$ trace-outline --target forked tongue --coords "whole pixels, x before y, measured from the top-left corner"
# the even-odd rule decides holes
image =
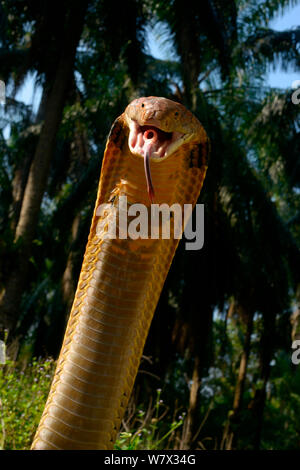
[[[157,142],[158,136],[157,132],[153,129],[148,129],[143,133],[144,141],[144,164],[148,195],[152,205],[154,202],[154,189],[151,176],[150,165],[151,154],[155,151],[155,143]]]

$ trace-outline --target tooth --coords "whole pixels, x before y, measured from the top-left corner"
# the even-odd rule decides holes
[[[144,138],[142,133],[140,132],[138,135],[138,144],[139,146],[143,146],[144,142]]]
[[[160,147],[159,152],[160,159],[161,158],[163,154],[164,154],[166,149],[168,146],[168,142],[166,142]]]
[[[133,134],[130,138],[130,141],[129,142],[131,148],[132,146],[133,150],[136,144],[137,138],[136,133],[134,136]]]
[[[138,125],[135,121],[131,121],[129,125],[130,130],[129,141],[129,148],[130,146],[133,150],[135,148],[137,139],[138,131]]]

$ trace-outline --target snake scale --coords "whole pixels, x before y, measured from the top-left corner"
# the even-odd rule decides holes
[[[102,166],[96,202],[86,249],[76,292],[50,392],[31,449],[54,449],[112,449],[133,387],[144,345],[156,306],[179,241],[174,236],[172,225],[170,239],[135,238],[123,237],[120,231],[115,239],[106,236],[113,221],[112,214],[122,215],[118,202],[121,196],[127,197],[129,207],[136,203],[144,204],[149,212],[152,203],[159,204],[196,204],[206,174],[209,140],[203,127],[193,114],[182,105],[165,98],[150,96],[136,99],[127,106],[123,114],[114,121],[107,140]]]

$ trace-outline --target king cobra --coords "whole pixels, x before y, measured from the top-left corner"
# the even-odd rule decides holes
[[[122,195],[127,197],[129,207],[133,204],[143,204],[149,212],[153,204],[179,204],[182,208],[186,203],[195,206],[206,174],[209,140],[203,127],[193,114],[182,105],[165,98],[152,96],[135,99],[127,106],[123,114],[114,121],[107,140],[102,166],[95,208],[79,280],[50,392],[31,449],[74,450],[113,449],[113,448],[134,383],[151,321],[180,238],[174,238],[174,229],[171,225],[170,238],[125,238],[119,231],[115,238],[106,236],[115,215],[122,216],[118,203]]]

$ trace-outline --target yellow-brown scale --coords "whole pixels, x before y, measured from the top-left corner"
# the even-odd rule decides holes
[[[113,131],[107,143],[102,169],[97,199],[88,242],[76,293],[51,389],[33,444],[31,449],[112,449],[134,382],[145,342],[153,315],[179,240],[171,238],[167,240],[136,239],[107,239],[103,237],[110,223],[109,210],[100,217],[95,214],[100,203],[108,203],[108,207],[116,208],[120,195],[127,195],[129,205],[136,202],[149,205],[142,158],[131,154],[126,141],[128,132],[121,126],[125,138],[120,144]],[[198,167],[197,157],[191,165],[191,156],[196,145],[185,144],[169,158],[161,162],[151,161],[151,169],[155,193],[155,203],[179,204],[196,203],[206,173],[206,161]]]

